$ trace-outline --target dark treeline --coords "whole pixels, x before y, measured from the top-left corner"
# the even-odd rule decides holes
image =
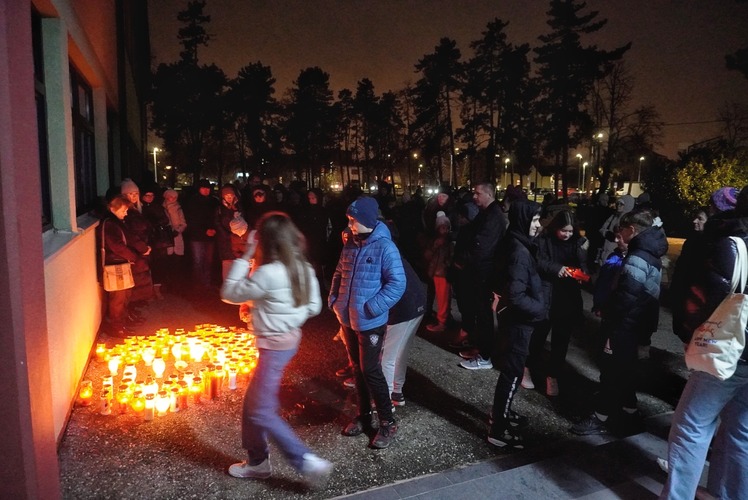
[[[641,174],[641,155],[654,159],[653,148],[661,142],[663,124],[653,104],[634,108],[631,99],[634,82],[624,60],[631,43],[607,50],[584,42],[586,37],[605,28],[606,21],[578,0],[549,0],[547,15],[548,32],[538,36],[535,46],[511,42],[505,32],[510,20],[490,19],[480,37],[469,43],[469,53],[461,51],[456,40],[442,38],[432,51],[413,64],[418,80],[402,89],[378,94],[373,81],[363,77],[354,89],[341,89],[336,95],[330,87],[330,75],[318,67],[304,68],[282,98],[278,98],[271,68],[259,61],[248,63],[231,79],[216,64],[201,64],[198,51],[210,42],[205,0],[193,0],[177,15],[182,25],[177,35],[183,49],[177,62],[159,64],[154,75],[151,124],[175,166],[195,179],[210,174],[222,179],[226,174],[255,172],[267,176],[303,180],[310,186],[328,187],[333,182],[348,184],[348,167],[359,167],[361,182],[372,182],[397,173],[404,187],[421,183],[463,185],[486,179],[498,179],[510,164],[510,184],[515,184],[515,175],[527,175],[533,167],[545,175],[555,174],[556,190],[566,194],[569,187],[577,187],[584,156],[601,192],[609,189],[612,175],[619,180],[636,180]]]

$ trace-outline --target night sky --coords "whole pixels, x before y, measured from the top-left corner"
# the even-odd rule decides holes
[[[276,97],[281,98],[303,68],[318,66],[330,74],[334,92],[346,87],[354,91],[358,80],[370,78],[378,95],[389,90],[397,90],[419,79],[413,68],[419,59],[432,52],[442,36],[456,40],[465,60],[473,55],[469,43],[480,38],[488,22],[497,17],[509,23],[507,32],[510,43],[539,46],[538,36],[550,32],[547,22],[548,1],[533,0],[207,0],[206,13],[212,17],[207,29],[215,38],[198,53],[201,63],[214,62],[233,78],[241,67],[257,60],[270,67],[276,80]],[[632,42],[626,61],[635,78],[634,104],[654,104],[666,124],[664,144],[656,150],[674,159],[679,148],[718,135],[718,123],[683,125],[687,123],[716,120],[718,108],[728,101],[748,105],[748,80],[739,72],[725,70],[725,55],[748,45],[748,3],[730,0],[589,0],[583,14],[597,9],[609,23],[593,37],[582,41],[608,50]],[[176,61],[179,51],[176,14],[187,4],[186,0],[153,0],[149,2],[153,64]]]

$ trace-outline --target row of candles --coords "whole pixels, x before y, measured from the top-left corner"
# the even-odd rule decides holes
[[[248,381],[257,363],[257,350],[254,344],[254,336],[243,329],[227,328],[216,325],[201,324],[196,326],[194,331],[175,330],[173,334],[166,328],[160,328],[153,336],[135,336],[125,338],[123,342],[109,349],[102,343],[96,345],[96,361],[106,364],[109,374],[102,377],[99,395],[99,412],[103,415],[136,413],[148,421],[155,417],[187,409],[190,405],[218,398],[225,385],[230,390],[236,390],[239,384]],[[93,406],[95,393],[92,380],[82,380],[78,395],[78,403],[83,406]],[[167,366],[172,366],[176,371],[165,377]],[[115,377],[120,377],[121,371],[121,379],[115,390]]]

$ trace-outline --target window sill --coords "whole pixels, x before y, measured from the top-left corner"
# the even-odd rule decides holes
[[[79,229],[77,232],[70,231],[58,230],[53,228],[43,232],[42,236],[43,252],[43,256],[45,261],[52,257],[69,245],[72,241],[94,229],[98,226],[100,220],[90,214],[85,214],[77,218],[77,225]]]

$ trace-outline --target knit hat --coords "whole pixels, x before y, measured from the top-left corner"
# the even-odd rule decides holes
[[[436,214],[435,224],[435,228],[439,228],[440,226],[444,225],[448,227],[448,229],[451,229],[451,224],[450,220],[446,215],[444,211],[438,211]]]
[[[164,191],[163,195],[164,199],[167,199],[173,197],[174,199],[178,199],[178,194],[175,190],[171,189],[168,189]]]
[[[140,192],[139,188],[135,182],[128,178],[123,180],[120,187],[121,194],[128,194],[134,192]]]
[[[200,179],[198,183],[198,188],[212,188],[210,181],[206,179]]]
[[[362,196],[357,199],[349,205],[346,214],[354,219],[362,225],[372,230],[376,226],[378,211],[378,203],[374,198]]]
[[[710,200],[712,204],[718,211],[722,212],[735,209],[737,203],[738,189],[733,187],[724,187],[717,190],[711,195]]]

